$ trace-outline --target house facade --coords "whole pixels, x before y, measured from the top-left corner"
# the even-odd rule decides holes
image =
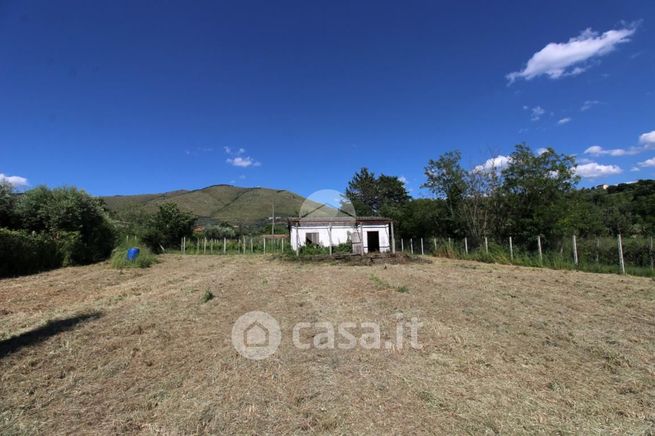
[[[360,254],[378,252],[395,252],[393,221],[387,218],[379,217],[307,217],[305,218],[289,218],[289,227],[290,243],[293,251],[298,251],[301,247],[311,244],[319,245],[323,247],[333,247],[344,243],[351,242],[353,246],[353,253]]]

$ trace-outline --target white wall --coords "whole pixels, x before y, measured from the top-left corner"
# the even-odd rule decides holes
[[[364,224],[357,227],[348,225],[337,225],[333,224],[330,233],[328,224],[313,225],[307,224],[303,224],[300,228],[293,226],[291,227],[290,238],[291,246],[294,251],[305,245],[306,237],[306,233],[319,233],[319,244],[327,248],[330,244],[330,237],[333,246],[335,246],[348,241],[348,232],[354,233],[355,231],[363,232],[364,253],[368,253],[367,238],[367,232],[371,231],[375,231],[379,232],[379,236],[380,252],[386,252],[391,251],[390,243],[389,226],[384,224],[378,225],[372,225]]]

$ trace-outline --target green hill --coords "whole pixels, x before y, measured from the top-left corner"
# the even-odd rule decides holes
[[[246,188],[227,185],[216,185],[196,190],[182,190],[158,194],[151,194],[102,197],[109,210],[120,216],[126,213],[133,213],[141,211],[152,212],[156,211],[159,205],[165,202],[174,202],[182,209],[192,213],[199,217],[199,223],[225,222],[236,224],[264,224],[272,214],[272,206],[275,205],[275,216],[284,218],[298,215],[305,198],[290,191],[264,188]]]

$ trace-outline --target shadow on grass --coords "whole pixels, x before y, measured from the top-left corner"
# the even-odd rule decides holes
[[[24,347],[33,345],[43,341],[62,332],[73,329],[78,324],[90,320],[98,319],[102,316],[101,312],[95,311],[94,312],[86,313],[62,319],[51,320],[42,326],[5,340],[0,341],[0,359]]]

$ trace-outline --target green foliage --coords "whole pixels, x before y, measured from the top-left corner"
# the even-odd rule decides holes
[[[166,248],[175,247],[179,247],[181,239],[192,235],[195,221],[195,217],[189,213],[180,210],[178,206],[174,203],[165,203],[160,206],[158,212],[149,219],[148,228],[143,236],[143,240],[149,248],[156,252],[160,251],[160,246]]]
[[[215,296],[214,295],[211,291],[207,290],[206,290],[201,297],[201,303],[206,303],[211,300],[214,299]]]
[[[41,234],[33,234],[23,231],[18,231],[0,228],[0,277],[16,276],[25,274],[29,274],[51,269],[56,268],[62,265],[64,258],[60,244],[56,241],[47,235]]]
[[[502,184],[499,189],[502,200],[502,216],[497,220],[500,233],[504,236],[512,235],[518,240],[530,240],[536,235],[543,235],[548,238],[558,236],[558,222],[565,218],[569,203],[567,195],[571,193],[579,179],[574,173],[575,161],[573,157],[556,153],[551,147],[541,154],[534,154],[526,144],[519,144],[511,155],[507,166],[502,172]]]
[[[234,238],[238,236],[237,230],[231,225],[227,223],[222,223],[216,225],[206,226],[204,231],[202,234],[202,238],[213,239]]]
[[[133,244],[131,245],[125,243],[113,250],[111,258],[111,266],[116,269],[133,268],[147,268],[158,262],[157,257],[151,252],[149,248],[141,244]],[[128,250],[134,247],[139,248],[140,252],[138,256],[132,261],[128,259]]]
[[[360,216],[378,216],[384,214],[393,214],[409,201],[409,196],[403,182],[397,177],[382,174],[378,177],[366,168],[363,168],[355,174],[349,183],[345,193],[347,198],[351,201],[355,209],[356,214]]]
[[[455,233],[453,227],[446,204],[443,200],[435,199],[412,199],[402,209],[399,215],[395,217],[397,224],[396,229],[396,238],[423,237],[428,237],[437,236],[446,237]]]
[[[443,154],[436,160],[430,160],[424,171],[426,178],[426,182],[421,186],[430,190],[438,198],[444,199],[451,215],[451,219],[455,220],[457,207],[464,198],[467,189],[466,176],[466,172],[461,165],[461,153],[458,151],[452,151]]]
[[[12,186],[8,183],[0,182],[0,228],[13,228],[17,223],[17,219],[15,207],[17,199]]]
[[[16,205],[16,210],[19,222],[21,228],[46,235],[58,242],[63,253],[64,265],[86,264],[103,260],[109,257],[115,244],[116,233],[113,225],[108,218],[102,206],[101,201],[92,197],[83,191],[68,187],[52,189],[40,186],[21,195]]]

